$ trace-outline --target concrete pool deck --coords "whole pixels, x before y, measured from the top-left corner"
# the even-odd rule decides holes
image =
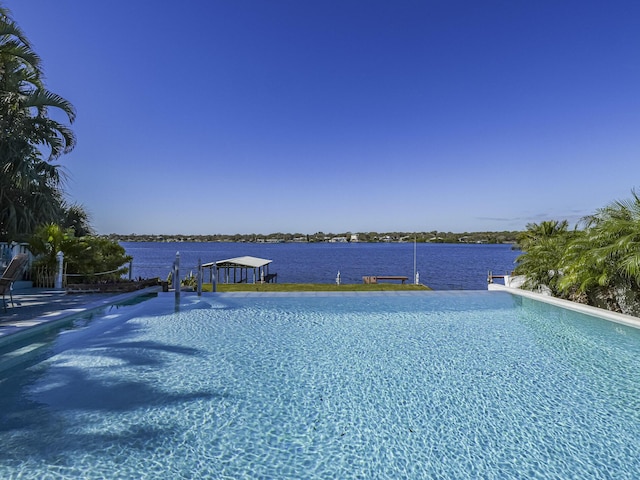
[[[74,316],[81,314],[115,303],[122,302],[135,297],[159,291],[159,286],[122,294],[104,293],[67,293],[62,290],[32,288],[13,291],[14,306],[7,295],[7,313],[0,304],[0,343],[12,340],[17,336],[33,333],[44,328],[50,328]]]

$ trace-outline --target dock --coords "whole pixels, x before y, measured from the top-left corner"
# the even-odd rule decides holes
[[[408,280],[408,276],[390,276],[384,275],[386,276],[363,276],[363,284],[377,284],[379,280],[401,281],[403,285]]]

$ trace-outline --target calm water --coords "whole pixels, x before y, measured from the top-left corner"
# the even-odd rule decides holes
[[[246,255],[274,260],[269,269],[271,273],[278,273],[278,283],[334,283],[339,270],[343,283],[362,283],[362,275],[401,275],[413,280],[414,270],[414,243],[356,243],[352,244],[306,243],[261,244],[245,243],[152,243],[122,242],[127,252],[134,257],[133,276],[167,278],[176,254],[180,251],[182,275],[196,270],[199,258],[204,263]],[[486,279],[489,269],[495,274],[511,273],[515,265],[514,260],[521,253],[507,245],[447,244],[416,244],[416,266],[420,276],[420,282],[438,290],[462,289],[467,290],[486,289]]]
[[[387,479],[444,478],[459,479],[640,478],[640,331],[499,292],[431,292],[396,294],[278,295],[184,295],[180,312],[175,314],[172,293],[135,306],[114,309],[77,330],[65,332],[51,343],[49,358],[0,379],[2,391],[0,398],[0,478],[170,479],[187,478],[251,479]]]

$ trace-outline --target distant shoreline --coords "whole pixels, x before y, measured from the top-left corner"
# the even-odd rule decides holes
[[[200,242],[225,242],[266,244],[285,243],[407,243],[415,242],[420,243],[485,244],[512,244],[517,243],[517,236],[522,232],[518,231],[486,232],[468,232],[458,233],[434,231],[430,232],[359,232],[355,233],[349,232],[336,234],[319,232],[314,234],[285,233],[259,234],[225,234],[203,235],[163,234],[110,234],[102,236],[113,240],[123,242],[157,242],[161,243]]]

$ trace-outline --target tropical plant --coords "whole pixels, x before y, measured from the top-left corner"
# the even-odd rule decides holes
[[[603,245],[602,254],[613,260],[615,264],[615,274],[626,278],[633,279],[636,283],[640,283],[640,198],[634,189],[632,192],[632,199],[616,201],[597,211],[593,216],[587,217],[587,226],[592,238]]]
[[[132,261],[132,257],[127,255],[125,249],[115,241],[103,237],[86,236],[72,239],[64,255],[67,263],[67,283],[109,283],[119,281],[129,270],[128,264]]]
[[[58,252],[62,252],[66,254],[71,248],[73,241],[73,230],[69,229],[64,229],[56,224],[51,223],[39,226],[29,240],[29,250],[37,258],[33,265],[40,266],[45,265],[54,270],[57,263],[57,256]]]
[[[560,288],[566,293],[573,289],[590,297],[594,304],[596,295],[607,300],[608,304],[625,302],[621,295],[628,297],[629,293],[638,291],[640,283],[640,198],[636,192],[632,190],[632,199],[616,201],[596,211],[596,213],[583,219],[586,228],[584,234],[569,245],[563,260],[566,274],[560,283]],[[618,310],[620,305],[614,306]]]
[[[70,205],[64,204],[62,213],[61,226],[64,228],[70,228],[74,230],[74,236],[79,237],[88,236],[96,234],[92,226],[91,226],[89,213],[86,210],[82,205],[75,203]]]
[[[531,223],[527,225],[527,230],[518,236],[518,245],[525,252],[516,259],[517,265],[513,274],[526,276],[525,288],[532,289],[548,288],[553,296],[561,293],[559,284],[563,271],[562,259],[568,244],[576,234],[568,231],[568,224],[567,220],[559,221],[553,220],[551,221],[544,221],[539,224]]]
[[[516,260],[518,264],[514,273],[526,276],[525,288],[536,289],[547,287],[553,295],[635,315],[640,314],[640,196],[632,189],[632,196],[629,200],[615,201],[582,220],[582,229],[569,232],[567,222],[551,221],[527,225],[527,230],[518,236],[518,242],[524,253]]]
[[[526,225],[526,230],[517,235],[517,243],[520,248],[526,251],[531,246],[544,239],[551,238],[558,235],[568,233],[568,221],[566,220],[561,221],[553,220],[547,220],[549,221],[544,221],[539,224],[535,223],[530,223]]]
[[[197,287],[198,281],[197,276],[195,276],[192,270],[186,277],[181,280],[181,285],[182,287],[186,287],[194,289]]]
[[[65,114],[70,124],[75,120],[75,110],[67,100],[47,90],[44,86],[40,60],[25,35],[11,18],[7,9],[0,7],[0,238],[5,240],[16,239],[33,232],[39,224],[59,221],[63,202],[62,184],[64,177],[59,165],[53,163],[59,156],[72,150],[76,144],[75,136],[68,126],[50,117],[49,110],[54,109]]]
[[[111,282],[119,280],[122,276],[128,272],[128,264],[132,259],[121,245],[116,241],[105,238],[91,236],[75,237],[73,228],[63,228],[56,224],[47,224],[36,229],[29,242],[29,249],[36,257],[33,265],[35,270],[43,269],[49,272],[55,272],[58,260],[57,256],[59,252],[63,252],[67,275],[70,283],[89,282]]]

